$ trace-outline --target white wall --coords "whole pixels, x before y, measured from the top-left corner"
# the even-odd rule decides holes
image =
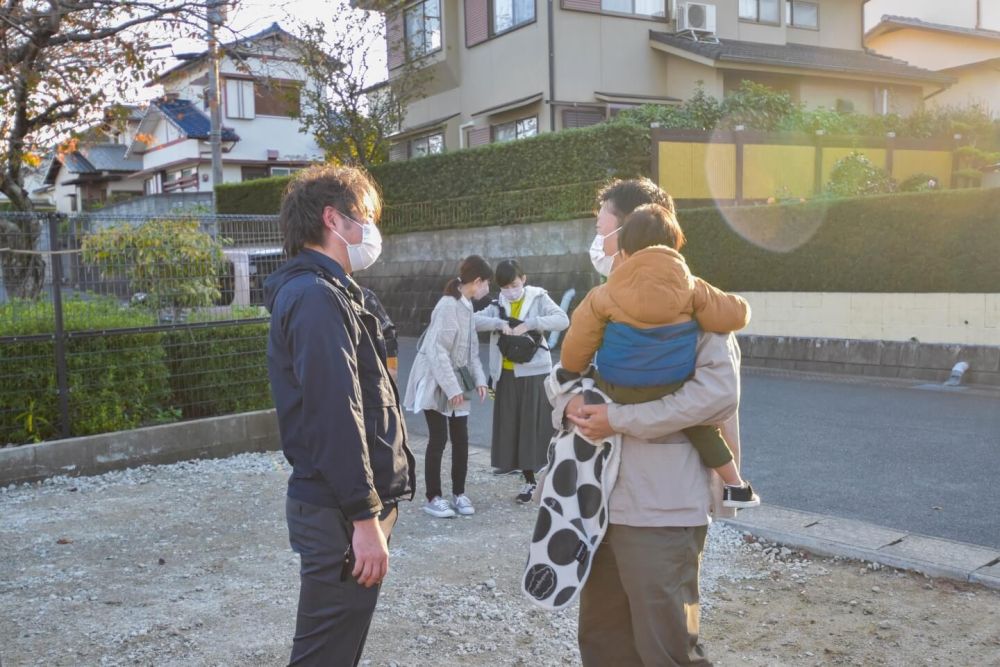
[[[899,341],[907,341],[913,338],[925,343],[957,343],[979,345],[1000,345],[1000,294],[940,294],[743,292],[752,309],[752,322],[742,333],[773,336],[815,337]]]

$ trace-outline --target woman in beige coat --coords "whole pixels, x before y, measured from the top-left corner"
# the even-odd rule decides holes
[[[425,458],[426,513],[438,518],[451,518],[457,514],[470,515],[475,513],[474,507],[465,490],[468,462],[468,429],[469,399],[474,390],[482,401],[487,395],[486,379],[479,356],[478,339],[475,330],[472,301],[483,297],[488,293],[493,271],[483,257],[472,255],[463,260],[459,268],[459,276],[450,280],[432,313],[431,320],[420,340],[415,360],[408,379],[403,406],[407,410],[423,413],[427,422],[429,437]],[[441,458],[450,433],[452,444],[452,498],[450,502],[443,497],[441,479]]]

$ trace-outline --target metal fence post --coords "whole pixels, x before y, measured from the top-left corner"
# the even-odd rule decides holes
[[[71,434],[71,427],[68,402],[69,394],[65,331],[61,289],[63,276],[63,270],[61,259],[57,253],[60,247],[59,240],[59,221],[65,217],[58,214],[47,214],[51,254],[49,260],[52,273],[52,294],[54,313],[55,339],[54,339],[56,374],[58,394],[61,434],[63,438],[69,438]]]

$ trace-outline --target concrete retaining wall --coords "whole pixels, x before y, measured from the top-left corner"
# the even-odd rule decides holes
[[[57,475],[94,475],[117,469],[148,464],[163,464],[198,458],[221,458],[244,452],[256,452],[281,449],[274,410],[262,411],[163,425],[132,430],[0,449],[0,485],[33,481]]]
[[[744,365],[802,371],[941,382],[947,379],[953,366],[960,361],[968,362],[971,366],[964,379],[965,384],[1000,386],[1000,347],[965,345],[939,345],[908,341],[854,340],[746,335],[738,336]]]
[[[447,281],[457,276],[459,261],[471,254],[482,255],[493,267],[499,260],[513,258],[520,262],[530,284],[545,288],[558,304],[566,290],[575,289],[577,294],[573,306],[600,280],[593,270],[586,251],[592,241],[595,230],[593,219],[560,222],[428,232],[394,235],[387,239],[382,257],[370,270],[356,274],[359,281],[377,293],[396,324],[400,335],[417,336],[424,329]],[[495,284],[492,289],[494,296],[497,291]]]
[[[907,341],[915,339],[922,343],[1000,346],[1000,294],[898,293],[804,293],[782,292],[740,292],[752,305],[753,319],[745,333],[754,335],[869,340]]]

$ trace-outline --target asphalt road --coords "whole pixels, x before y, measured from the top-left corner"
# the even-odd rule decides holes
[[[908,386],[887,386],[876,382],[832,380],[768,375],[749,369],[744,370],[741,418],[745,477],[751,480],[764,502],[795,509],[867,521],[891,528],[1000,548],[1000,397],[931,391]],[[470,440],[474,445],[489,446],[492,412],[490,400],[483,405],[475,405],[470,419]],[[401,387],[405,387],[406,373],[412,362],[416,339],[401,339]],[[414,433],[426,434],[426,425],[421,415],[407,414],[408,425]],[[487,348],[481,350],[485,368]]]

